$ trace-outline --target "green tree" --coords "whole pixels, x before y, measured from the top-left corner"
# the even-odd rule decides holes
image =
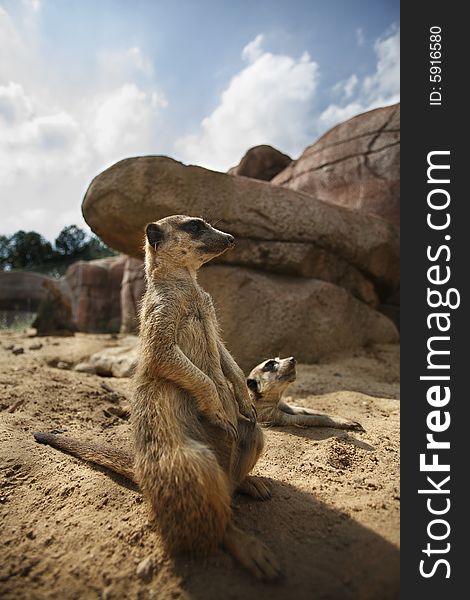
[[[78,256],[88,244],[86,233],[81,229],[75,225],[71,225],[63,228],[55,240],[55,248],[58,253],[65,256],[72,257]]]
[[[112,256],[119,254],[107,246],[96,236],[93,234],[91,234],[84,249],[83,256],[82,258],[85,260],[90,260]]]
[[[6,270],[9,266],[9,246],[10,238],[4,235],[0,235],[0,270]]]
[[[110,249],[93,234],[88,235],[81,229],[75,225],[70,225],[62,229],[55,241],[54,247],[37,232],[18,231],[10,237],[6,236],[0,236],[0,270],[22,269],[41,272],[56,277],[62,275],[70,264],[78,260],[90,260],[112,256],[118,253]]]
[[[32,231],[26,232],[21,230],[13,234],[9,240],[7,246],[8,250],[7,261],[8,266],[13,269],[29,269],[38,265],[42,265],[51,259],[54,253],[51,244],[36,232]]]

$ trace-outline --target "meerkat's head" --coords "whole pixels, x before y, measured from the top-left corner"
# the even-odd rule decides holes
[[[215,228],[201,218],[179,215],[174,215],[146,225],[146,239],[145,243],[146,263],[149,269],[161,265],[166,269],[179,268],[187,268],[191,270],[197,270],[205,263],[216,257],[235,245],[233,236]]]
[[[289,384],[296,380],[296,360],[293,356],[284,359],[276,358],[265,360],[254,368],[250,373],[247,379],[247,384],[252,393],[255,400],[272,401],[277,402]]]

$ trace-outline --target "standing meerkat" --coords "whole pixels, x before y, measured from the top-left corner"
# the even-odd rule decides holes
[[[240,563],[260,579],[276,579],[282,575],[277,561],[270,550],[256,538],[241,531],[233,524],[231,498],[235,489],[262,500],[270,497],[270,491],[261,480],[248,475],[260,456],[264,443],[262,430],[256,423],[256,416],[243,373],[222,342],[211,297],[197,284],[196,273],[203,264],[234,246],[234,237],[212,227],[201,219],[176,214],[151,224],[146,227],[145,260],[146,290],[140,311],[140,356],[135,375],[131,420],[134,436],[134,456],[110,449],[103,461],[103,447],[88,444],[89,459],[123,474],[137,482],[150,502],[156,523],[167,549],[204,555],[222,545]],[[37,433],[36,439],[87,458],[78,442],[67,445],[66,437]],[[102,459],[95,461],[96,453]]]
[[[290,405],[281,398],[289,385],[296,380],[296,361],[294,357],[282,359],[277,357],[264,361],[253,368],[248,377],[247,384],[251,392],[253,400],[257,408],[258,418],[261,423],[268,425],[286,426],[291,425],[302,427],[327,427],[359,431],[364,431],[363,427],[357,422],[316,412],[310,409]]]

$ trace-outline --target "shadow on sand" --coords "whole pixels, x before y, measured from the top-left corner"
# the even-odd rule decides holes
[[[258,502],[242,496],[236,496],[235,518],[237,525],[246,531],[254,534],[272,549],[280,561],[286,577],[282,584],[267,584],[257,581],[244,571],[228,556],[221,552],[204,563],[182,557],[175,560],[175,568],[189,597],[196,600],[240,599],[273,600],[289,599],[302,600],[324,599],[339,600],[393,600],[399,598],[399,553],[398,548],[345,514],[290,485],[272,480],[273,498],[266,502]]]
[[[321,441],[331,438],[335,438],[339,439],[343,442],[353,445],[366,451],[372,451],[376,449],[371,445],[357,438],[354,431],[345,430],[327,427],[310,427],[284,426],[282,427],[270,427],[271,430],[286,433],[314,441]]]

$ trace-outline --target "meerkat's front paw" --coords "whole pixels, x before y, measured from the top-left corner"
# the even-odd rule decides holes
[[[256,423],[257,419],[257,413],[256,409],[254,405],[250,403],[239,403],[239,411],[241,415],[250,421],[253,425]]]
[[[208,419],[213,425],[222,429],[230,436],[231,436],[234,441],[238,441],[238,431],[236,426],[229,420],[224,412],[220,411],[217,411],[208,415]]]

